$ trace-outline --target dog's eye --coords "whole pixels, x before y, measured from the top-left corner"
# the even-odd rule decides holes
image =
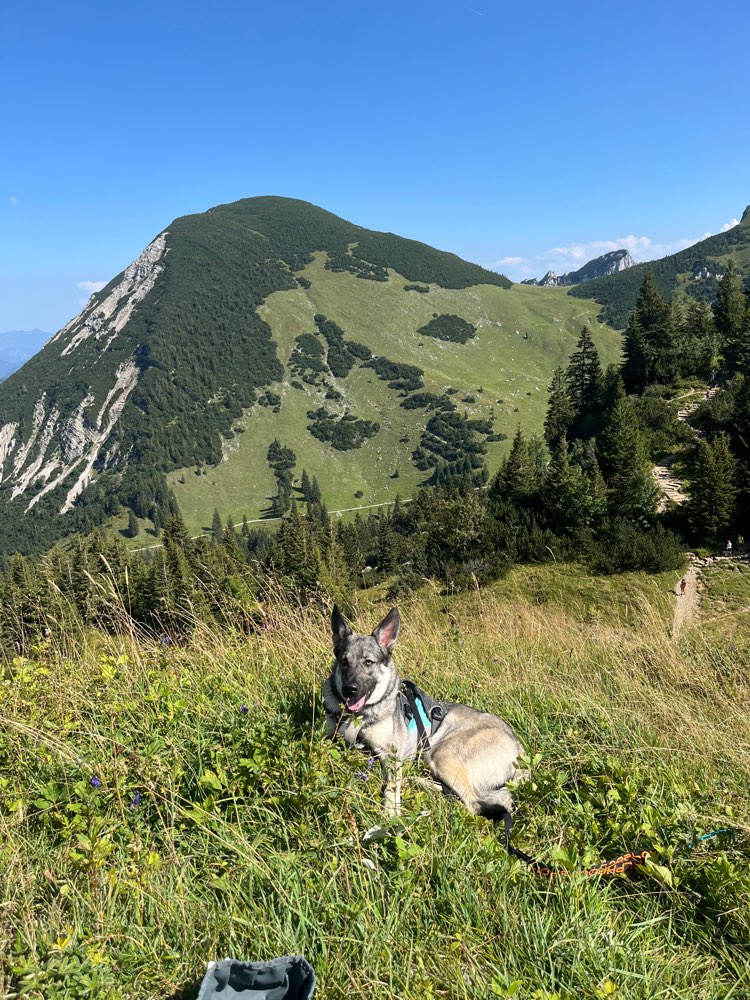
[[[369,658],[368,658],[364,660],[365,664],[367,667],[374,665],[375,661]]]
[[[340,656],[339,658],[339,662],[342,666],[346,666],[348,663],[347,657],[345,656]]]

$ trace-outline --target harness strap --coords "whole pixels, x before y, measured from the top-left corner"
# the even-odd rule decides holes
[[[425,751],[430,749],[430,738],[426,731],[425,722],[427,716],[422,701],[418,699],[412,684],[405,682],[402,686],[402,696],[406,701],[408,709],[407,716],[410,726],[414,723],[418,732],[417,755]]]

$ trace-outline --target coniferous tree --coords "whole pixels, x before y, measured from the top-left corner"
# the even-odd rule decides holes
[[[278,573],[299,596],[305,596],[314,593],[319,571],[319,552],[306,518],[302,517],[293,500],[289,517],[284,520],[277,535],[273,562]]]
[[[223,527],[220,514],[215,507],[213,514],[212,521],[211,536],[215,542],[221,542],[223,537]]]
[[[514,437],[510,452],[496,475],[490,488],[490,497],[509,500],[522,504],[530,500],[536,491],[538,483],[536,469],[530,453],[529,446],[520,427]]]
[[[564,372],[562,368],[557,368],[553,374],[549,387],[549,395],[547,413],[545,418],[544,429],[545,438],[550,449],[556,448],[562,440],[566,439],[575,416],[574,410],[569,396]]]
[[[571,356],[565,376],[569,399],[574,412],[575,432],[579,433],[588,419],[597,408],[602,376],[600,360],[588,326],[583,325],[575,350]]]
[[[656,380],[654,366],[664,350],[673,351],[669,308],[657,288],[651,271],[647,271],[640,289],[639,296],[627,327],[624,339],[622,376],[628,392],[639,392],[647,385]]]
[[[716,328],[712,310],[707,302],[694,302],[689,308],[682,325],[681,348],[683,374],[697,375],[707,378],[714,369],[717,363],[718,343]]]
[[[588,496],[584,476],[579,466],[571,465],[566,440],[562,439],[554,450],[546,470],[541,496],[544,513],[552,529],[568,535],[587,521]]]
[[[647,522],[656,512],[659,490],[652,476],[645,444],[639,429],[637,417],[627,398],[621,398],[616,404],[598,440],[599,452],[602,458],[602,466],[609,490],[609,509],[612,516],[621,517],[638,522]]]
[[[736,462],[729,448],[727,437],[721,434],[712,442],[702,439],[698,441],[695,457],[692,464],[691,477],[688,488],[689,496],[687,507],[688,521],[696,537],[703,541],[716,541],[726,534],[734,519],[737,497]]]
[[[750,332],[746,299],[732,261],[730,260],[722,277],[719,282],[714,311],[715,324],[725,365],[730,372],[746,370],[750,357]]]
[[[310,502],[311,484],[307,471],[303,467],[300,486],[300,490],[303,498],[306,502]]]
[[[127,533],[128,537],[135,538],[139,533],[140,529],[138,519],[133,510],[129,508],[128,513],[128,518]]]
[[[241,531],[241,537],[246,541],[248,538],[250,533],[249,528],[248,521],[246,513],[244,513]]]

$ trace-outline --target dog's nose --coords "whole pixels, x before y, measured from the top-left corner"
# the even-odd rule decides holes
[[[358,694],[358,683],[351,681],[343,684],[343,692],[345,696],[349,698],[356,697]]]

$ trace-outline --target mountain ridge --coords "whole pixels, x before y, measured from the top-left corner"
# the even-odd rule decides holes
[[[269,196],[232,203],[175,220],[157,235],[132,264],[91,297],[80,314],[58,331],[42,351],[0,385],[0,499],[7,521],[6,550],[45,547],[70,531],[87,530],[129,510],[153,524],[183,503],[193,524],[204,524],[229,469],[236,480],[231,496],[260,514],[269,509],[276,488],[259,445],[246,461],[244,441],[262,432],[267,449],[277,427],[290,436],[301,457],[331,487],[334,503],[340,482],[349,507],[358,487],[392,498],[400,487],[414,488],[446,463],[462,464],[456,447],[434,433],[458,436],[477,460],[487,452],[496,466],[498,442],[527,411],[541,424],[536,393],[543,394],[553,361],[564,362],[582,311],[554,289],[521,290],[502,276],[416,241],[361,228],[306,202]],[[601,328],[610,357],[619,349],[619,338]],[[368,430],[365,438],[349,434],[354,427]],[[482,382],[494,390],[482,397]],[[447,423],[438,413],[454,413]]]
[[[738,224],[725,232],[712,235],[676,253],[653,261],[636,263],[626,271],[595,279],[572,288],[569,293],[574,297],[594,299],[602,308],[602,319],[617,328],[625,328],[630,311],[634,307],[645,273],[650,270],[660,294],[668,300],[676,289],[689,297],[701,300],[712,300],[716,294],[716,278],[723,270],[723,263],[731,257],[743,279],[750,280],[750,205],[744,211]]]
[[[545,287],[563,287],[572,286],[616,273],[633,266],[634,262],[629,252],[624,247],[606,253],[590,260],[579,269],[559,275],[550,269],[541,279],[527,279],[521,284],[534,285]]]

